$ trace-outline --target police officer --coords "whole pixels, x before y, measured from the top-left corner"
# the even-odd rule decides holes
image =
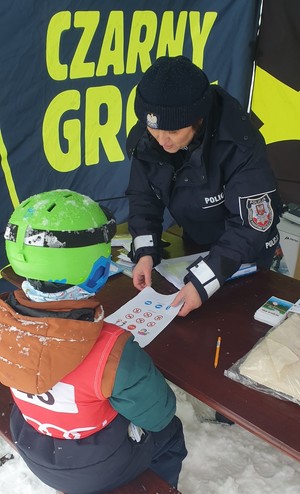
[[[256,262],[259,267],[270,267],[279,238],[277,227],[281,206],[275,180],[267,158],[265,141],[237,100],[219,86],[211,86],[204,72],[184,56],[158,58],[144,74],[137,87],[135,101],[135,110],[138,120],[128,136],[127,149],[132,159],[130,179],[126,193],[129,198],[129,230],[133,239],[130,256],[136,265],[133,272],[133,285],[140,290],[151,284],[151,271],[161,260],[160,246],[164,213],[166,207],[178,225],[182,226],[185,237],[189,238],[199,245],[199,252],[209,249],[209,254],[199,258],[188,267],[188,273],[184,279],[185,285],[176,296],[172,305],[185,301],[178,315],[185,316],[191,311],[199,307],[224,284],[225,280],[238,270],[243,262]]]

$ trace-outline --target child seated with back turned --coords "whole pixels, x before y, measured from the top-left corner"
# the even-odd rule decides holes
[[[116,223],[110,212],[88,197],[70,190],[54,190],[35,195],[22,202],[13,212],[5,232],[7,257],[14,272],[24,278],[21,289],[0,296],[0,381],[11,388],[14,404],[11,416],[11,433],[18,451],[32,472],[48,486],[68,494],[87,494],[102,493],[125,484],[149,468],[176,488],[183,459],[187,455],[180,419],[175,416],[176,400],[173,392],[146,352],[139,347],[130,333],[114,325],[104,322],[104,313],[97,292],[105,285],[109,272],[111,248],[110,241],[115,233]]]

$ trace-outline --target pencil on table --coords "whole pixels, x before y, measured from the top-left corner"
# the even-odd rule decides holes
[[[220,335],[217,339],[215,352],[214,365],[215,369],[217,367],[219,360],[220,349],[221,343],[221,337]]]

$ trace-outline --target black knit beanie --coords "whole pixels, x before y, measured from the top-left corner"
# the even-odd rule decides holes
[[[165,130],[176,130],[187,127],[194,124],[197,120],[206,116],[209,110],[211,98],[211,91],[208,79],[204,72],[184,56],[168,57],[164,56],[159,58],[147,69],[137,87],[135,102],[135,111],[139,120],[151,128]]]

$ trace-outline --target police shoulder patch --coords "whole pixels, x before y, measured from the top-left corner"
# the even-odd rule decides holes
[[[272,224],[274,216],[274,213],[271,204],[271,200],[268,194],[263,195],[258,197],[252,198],[247,198],[246,203],[246,207],[248,211],[248,221],[250,226],[255,229],[263,232],[268,230]]]

